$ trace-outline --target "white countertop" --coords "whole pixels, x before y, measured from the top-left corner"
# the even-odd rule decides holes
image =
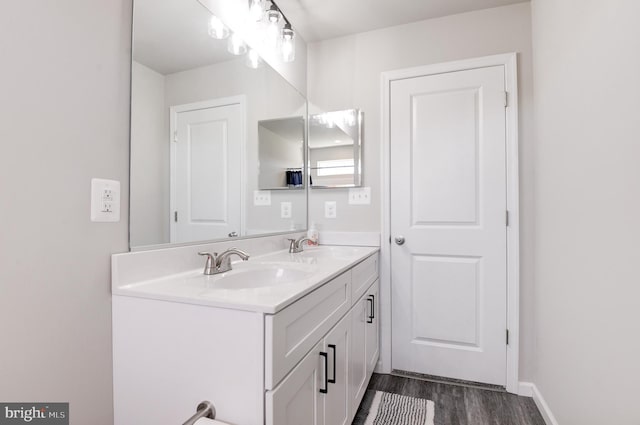
[[[117,296],[127,296],[218,307],[274,314],[365,259],[379,250],[379,247],[322,246],[305,247],[303,253],[289,254],[287,250],[278,251],[250,258],[248,262],[237,261],[233,263],[234,270],[217,276],[204,276],[202,267],[198,269],[150,280],[135,282],[114,287],[113,294]],[[231,284],[220,285],[221,278],[234,275],[235,282],[241,274],[261,269],[270,270],[274,273],[285,276],[284,282],[264,287],[258,282],[242,282],[237,287]],[[305,278],[295,278],[297,270],[304,274]],[[292,271],[292,278],[286,279],[287,271]],[[284,270],[280,267],[283,263],[288,265]]]

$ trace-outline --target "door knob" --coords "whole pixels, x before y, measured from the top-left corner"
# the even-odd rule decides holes
[[[395,238],[395,243],[398,245],[403,245],[405,242],[405,238],[403,236],[399,236]]]

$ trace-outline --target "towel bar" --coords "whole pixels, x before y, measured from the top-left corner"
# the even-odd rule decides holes
[[[207,401],[202,401],[197,407],[197,413],[187,420],[183,425],[193,425],[198,419],[203,418],[215,419],[216,412],[215,408],[211,402]]]

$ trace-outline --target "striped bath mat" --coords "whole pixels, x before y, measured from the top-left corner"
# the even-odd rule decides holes
[[[429,400],[395,394],[380,391],[376,391],[365,425],[434,425],[434,402]]]

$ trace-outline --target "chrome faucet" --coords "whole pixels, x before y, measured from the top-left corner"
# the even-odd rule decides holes
[[[205,275],[214,275],[226,272],[232,270],[231,261],[230,259],[231,255],[238,255],[243,261],[247,261],[249,258],[248,254],[236,248],[231,248],[219,254],[217,253],[199,252],[198,255],[207,256],[204,272]]]
[[[298,253],[303,252],[303,242],[307,241],[311,242],[315,242],[313,240],[303,235],[303,236],[296,240],[297,239],[288,239],[289,243],[290,241],[289,253]]]

